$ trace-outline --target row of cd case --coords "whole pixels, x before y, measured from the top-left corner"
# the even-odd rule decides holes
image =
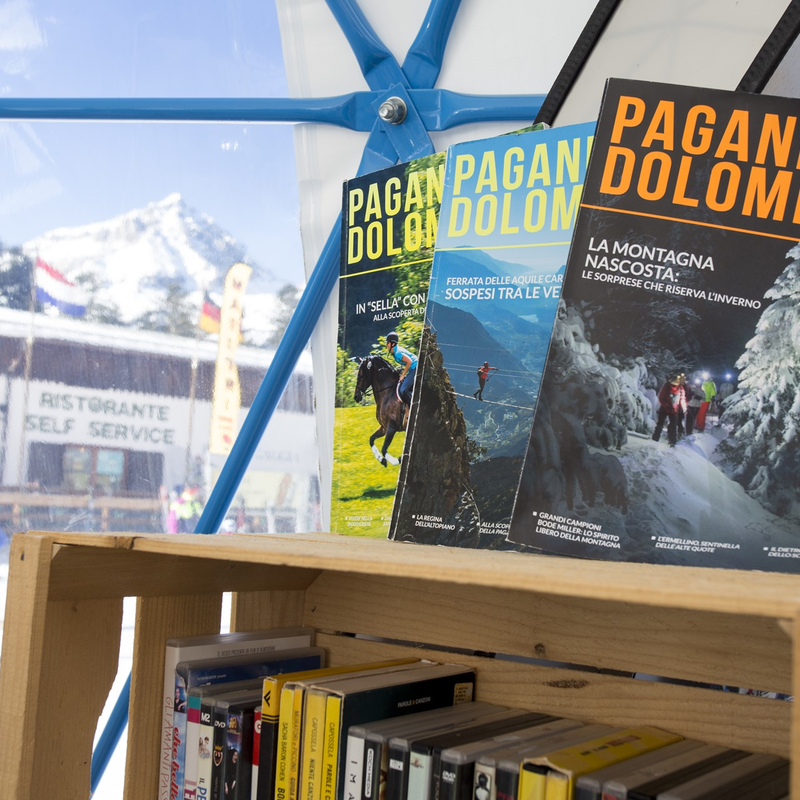
[[[317,647],[292,648],[300,635],[314,641],[310,628],[259,633],[271,647],[278,642],[291,649],[254,653],[252,640],[247,643],[248,655],[180,661],[174,668],[175,685],[185,687],[185,703],[176,690],[170,798],[228,800],[594,800],[617,798],[664,800],[746,799],[779,800],[788,794],[789,764],[784,759],[692,741],[653,727],[619,729],[474,701],[475,674],[465,667],[407,659],[324,669],[325,652]],[[282,757],[284,765],[294,760],[294,773],[277,782]],[[315,768],[311,749],[315,730],[322,734]],[[331,697],[336,706],[331,725]],[[320,711],[310,710],[316,700]]]
[[[752,753],[691,740],[650,727],[622,729],[604,725],[586,725],[576,721],[476,702],[467,705],[350,727],[347,742],[346,800],[625,800],[782,800],[789,793],[789,763],[780,757]]]

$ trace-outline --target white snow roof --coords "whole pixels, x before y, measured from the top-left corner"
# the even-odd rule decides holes
[[[199,340],[127,327],[102,324],[40,314],[34,314],[33,329],[35,339],[40,340],[67,342],[95,347],[190,359],[196,355],[199,361],[216,362],[218,345],[216,340]],[[21,339],[27,338],[31,330],[31,312],[0,307],[0,336]],[[270,366],[276,351],[243,346],[237,348],[236,361],[238,366],[265,369]],[[301,355],[295,370],[304,374],[312,374],[311,354],[306,350]]]

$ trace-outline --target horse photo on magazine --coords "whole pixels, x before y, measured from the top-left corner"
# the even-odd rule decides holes
[[[444,154],[437,154],[351,180],[344,184],[334,431],[334,465],[332,479],[331,532],[380,538],[387,535],[410,407],[412,399],[444,178]]]

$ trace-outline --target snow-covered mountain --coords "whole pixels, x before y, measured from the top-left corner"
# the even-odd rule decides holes
[[[85,273],[95,275],[98,286],[97,300],[119,306],[124,322],[131,322],[146,312],[162,305],[167,286],[177,282],[199,309],[203,291],[210,291],[219,301],[227,271],[234,262],[243,261],[253,268],[245,303],[244,327],[256,342],[272,329],[271,319],[277,307],[276,292],[285,282],[247,258],[246,248],[215,223],[211,217],[188,206],[176,192],[162,200],[105,221],[75,227],[55,229],[24,244],[23,249],[33,257],[38,256],[71,280]]]

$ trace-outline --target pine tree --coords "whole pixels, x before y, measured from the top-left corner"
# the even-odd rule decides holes
[[[33,272],[33,261],[18,247],[6,249],[0,244],[0,306],[14,309],[29,310],[31,301],[31,284]]]
[[[171,280],[165,286],[166,292],[161,306],[157,308],[146,312],[135,321],[135,325],[139,328],[192,338],[196,332],[196,311],[192,306],[189,300],[188,294],[181,283],[176,280]]]
[[[97,275],[89,271],[76,276],[74,280],[76,285],[81,287],[87,294],[88,299],[84,321],[116,325],[123,325],[122,315],[119,306],[112,302],[104,302],[98,297],[102,287]]]
[[[792,506],[799,500],[800,450],[798,435],[800,427],[800,245],[796,245],[787,255],[793,259],[765,296],[771,303],[763,313],[757,325],[755,336],[748,342],[745,352],[736,364],[740,374],[738,391],[730,397],[721,421],[732,428],[732,433],[719,448],[732,477],[744,486],[747,492],[772,512],[782,516],[792,512]]]
[[[270,347],[277,347],[281,340],[303,292],[297,287],[291,284],[286,284],[278,291],[277,298],[279,302],[279,306],[274,319],[275,329],[266,341],[265,346]]]
[[[350,359],[347,353],[337,344],[337,365],[336,390],[335,403],[336,407],[350,407],[358,405],[355,401],[354,396],[358,370],[358,365]]]

